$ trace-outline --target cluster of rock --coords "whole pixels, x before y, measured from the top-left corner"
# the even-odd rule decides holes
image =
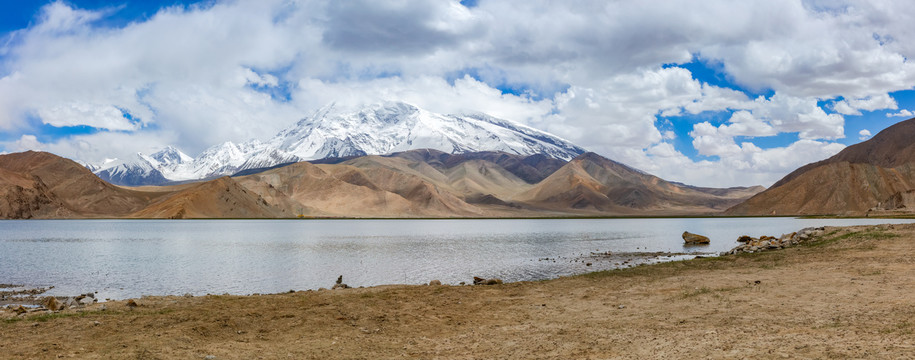
[[[68,297],[65,301],[56,297],[50,296],[40,299],[36,306],[27,307],[22,305],[7,305],[7,308],[18,315],[22,315],[27,313],[44,312],[50,311],[55,312],[70,309],[80,309],[94,304],[98,302],[94,293],[88,293],[73,297]]]
[[[784,234],[777,238],[772,236],[762,236],[758,238],[754,238],[746,235],[740,237],[736,240],[742,244],[725,253],[726,254],[753,253],[764,251],[780,249],[796,245],[807,241],[815,237],[822,235],[826,230],[822,227],[818,228],[805,228],[797,232],[788,234]]]
[[[41,305],[45,308],[52,311],[58,311],[71,308],[76,308],[88,306],[98,302],[94,293],[88,293],[73,297],[68,297],[65,301],[60,301],[55,297],[51,296],[44,299]]]

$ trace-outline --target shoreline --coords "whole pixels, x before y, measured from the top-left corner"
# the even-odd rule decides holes
[[[823,234],[799,245],[778,250],[672,262],[537,281],[529,281],[487,286],[399,285],[244,296],[154,296],[91,305],[82,311],[16,316],[0,310],[0,352],[12,358],[235,358],[239,357],[350,358],[416,357],[421,358],[612,358],[624,357],[733,358],[801,357],[806,358],[895,358],[909,356],[915,345],[915,305],[911,300],[915,286],[915,264],[910,259],[915,250],[915,224],[824,228]]]
[[[53,297],[61,303],[66,302],[68,298],[75,298],[92,293],[97,299],[100,304],[117,301],[124,301],[149,297],[168,297],[172,296],[189,297],[212,296],[248,296],[277,295],[291,292],[324,291],[332,288],[332,284],[324,287],[301,289],[292,289],[278,292],[226,293],[219,294],[211,293],[194,295],[190,294],[144,294],[136,297],[114,298],[103,298],[99,295],[99,291],[89,291],[78,294],[52,295],[45,295],[49,291],[53,289],[58,285],[40,286],[34,286],[26,284],[0,284],[0,311],[12,309],[19,305],[28,306],[39,306],[49,297]],[[556,280],[561,278],[579,276],[597,272],[621,270],[638,266],[649,266],[667,262],[688,261],[697,258],[721,256],[719,252],[671,252],[667,251],[619,252],[608,252],[594,252],[571,257],[560,256],[540,258],[535,261],[561,261],[579,262],[589,267],[594,263],[601,261],[616,262],[611,269],[601,269],[568,275],[538,279],[532,279],[513,281],[506,281],[503,283],[535,282]],[[398,286],[422,286],[426,284],[391,283],[372,285],[356,286],[352,288],[368,288]],[[455,283],[443,283],[444,286],[472,286],[472,277],[466,281]],[[430,278],[429,281],[438,281]],[[66,310],[77,310],[77,308]]]

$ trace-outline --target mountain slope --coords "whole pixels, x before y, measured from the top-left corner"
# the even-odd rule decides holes
[[[53,217],[66,217],[72,214],[50,191],[40,178],[34,177],[29,178],[22,174],[0,168],[0,219],[23,219]]]
[[[269,218],[290,217],[292,214],[286,214],[283,210],[269,204],[262,198],[255,193],[247,190],[230,178],[224,177],[198,184],[183,190],[166,195],[143,209],[128,216],[135,218],[167,218],[171,219],[194,218]]]
[[[533,187],[518,196],[517,200],[548,209],[569,209],[585,213],[605,213],[625,215],[638,214],[690,214],[713,213],[727,208],[745,199],[754,190],[745,188],[719,189],[715,191],[691,187],[669,182],[592,153],[586,153],[576,158]]]
[[[0,156],[0,168],[12,173],[17,173],[20,178],[33,179],[41,183],[33,186],[38,192],[30,195],[43,198],[38,202],[46,201],[44,197],[50,199],[52,204],[59,204],[64,208],[59,211],[72,212],[72,216],[83,217],[98,217],[121,216],[140,209],[157,195],[119,188],[102,180],[78,163],[49,153],[29,151],[28,152],[9,154]]]
[[[915,123],[915,119],[909,119],[884,129],[870,140],[850,146],[831,158],[801,167],[780,180],[769,189],[728,210],[727,215],[811,215],[815,214],[862,215],[886,202],[899,194],[915,189]]]
[[[286,197],[294,202],[292,210],[303,215],[372,217],[461,216],[473,216],[481,214],[481,210],[465,202],[453,194],[441,189],[417,176],[379,167],[362,169],[349,165],[314,165],[304,161],[292,165],[238,178],[239,183],[254,191],[278,206],[291,206]]]

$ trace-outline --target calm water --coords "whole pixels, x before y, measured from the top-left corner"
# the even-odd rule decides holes
[[[119,299],[144,295],[228,293],[236,294],[269,293],[330,287],[340,274],[351,287],[390,284],[421,284],[437,278],[445,283],[470,282],[473,276],[498,277],[506,281],[535,280],[625,266],[641,261],[637,252],[709,253],[725,251],[735,246],[738,235],[779,235],[812,226],[853,225],[912,222],[907,220],[755,218],[711,218],[701,219],[416,220],[209,220],[158,221],[106,220],[32,221],[0,221],[0,283],[56,287],[47,294],[70,295],[97,290],[101,298]],[[713,244],[700,247],[683,247],[680,235],[684,230],[709,236]],[[609,252],[614,256],[594,258],[590,252]]]

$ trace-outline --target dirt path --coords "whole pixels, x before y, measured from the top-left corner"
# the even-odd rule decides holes
[[[124,301],[94,305],[86,312],[66,311],[51,315],[16,315],[7,311],[0,314],[0,358],[246,359],[409,358],[473,359],[478,358],[555,359],[665,358],[915,358],[915,225],[873,227],[827,228],[827,235],[813,243],[778,251],[662,264],[554,280],[489,286],[396,286],[255,296],[160,297],[137,299],[138,307],[129,309]]]

